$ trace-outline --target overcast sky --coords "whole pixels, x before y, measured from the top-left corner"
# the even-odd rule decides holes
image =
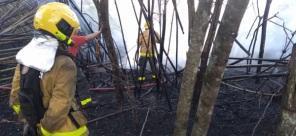
[[[138,27],[131,3],[131,0],[117,0],[118,7],[119,9],[125,37],[129,52],[129,56],[133,59],[136,48],[136,43]],[[293,31],[296,31],[296,0],[273,0],[270,11],[269,17],[274,16],[277,12],[277,16],[281,19],[273,18],[272,21],[282,24],[284,23],[287,28]],[[265,58],[277,58],[281,55],[281,51],[285,44],[286,37],[282,27],[277,26],[271,23],[268,23],[265,53]],[[186,52],[188,49],[187,39],[188,37],[188,29],[187,0],[177,0],[177,6],[180,16],[181,21],[184,29],[184,35],[179,28],[179,45],[178,56],[179,65],[184,66],[186,58]],[[251,36],[247,37],[247,34],[251,27],[251,25],[257,17],[257,8],[256,0],[250,0],[250,3],[244,17],[239,30],[239,34],[237,39],[242,42],[242,43],[247,49],[251,40]],[[111,27],[113,36],[118,45],[122,45],[121,33],[117,14],[114,2],[114,0],[109,1]],[[172,4],[170,0],[167,9],[167,18],[165,46],[167,50],[169,40],[169,33],[173,11]],[[91,0],[83,0],[83,12],[87,13],[97,20],[97,13],[93,4]],[[175,29],[176,25],[174,20],[173,25],[173,29],[171,45],[170,52],[170,56],[174,63],[175,61],[175,44],[176,34]],[[236,57],[246,56],[236,44],[233,48],[230,56],[238,56]],[[263,15],[266,0],[258,0],[259,2],[260,15]],[[159,16],[155,13],[154,18],[155,30],[159,32]],[[139,12],[139,6],[137,0],[133,0],[136,7],[136,11]],[[81,0],[76,0],[77,4],[80,5]],[[254,28],[250,31],[253,32]],[[224,7],[226,2],[224,1]],[[96,29],[95,25],[93,29]],[[155,8],[158,9],[157,5]],[[260,43],[260,40],[257,42]]]

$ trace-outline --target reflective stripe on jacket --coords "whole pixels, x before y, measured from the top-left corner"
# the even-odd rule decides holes
[[[152,53],[140,52],[139,56],[144,57],[153,57],[154,55]]]
[[[86,136],[88,135],[88,131],[86,126],[84,126],[80,127],[80,128],[70,132],[59,132],[53,133],[49,132],[42,127],[41,126],[41,130],[42,136]]]

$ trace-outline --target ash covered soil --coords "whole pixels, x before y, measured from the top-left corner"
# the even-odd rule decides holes
[[[100,93],[88,92],[96,103],[83,111],[87,114],[88,120],[92,120],[96,118],[101,117],[99,120],[88,125],[90,132],[90,136],[139,136],[142,132],[142,136],[173,136],[174,123],[176,115],[176,108],[178,96],[178,90],[171,85],[167,89],[168,96],[172,106],[172,109],[170,110],[164,91],[159,91],[155,88],[143,90],[141,94],[143,97],[136,101],[131,101],[134,99],[130,99],[126,96],[133,96],[126,93],[123,109],[127,109],[135,106],[135,108],[111,115],[113,113],[119,111],[114,93]],[[261,95],[264,93],[274,93],[279,89],[283,80],[278,78],[262,79],[260,80],[260,84],[255,84],[255,79],[249,79],[234,81],[225,81],[226,83],[250,89],[258,92],[257,94],[232,88],[226,85],[221,85],[216,104],[214,109],[214,113],[208,134],[208,136],[250,136],[253,132],[255,136],[271,136],[275,135],[275,131],[280,118],[280,96],[271,96]],[[8,106],[8,92],[1,91],[0,94],[0,136],[12,136],[21,135],[22,129],[22,124],[18,122],[16,117]],[[224,76],[230,76],[238,73],[226,72]]]

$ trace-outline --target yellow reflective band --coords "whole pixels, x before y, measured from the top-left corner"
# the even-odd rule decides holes
[[[64,33],[56,32],[55,35],[59,40],[65,41],[67,39],[66,35],[62,34]]]
[[[14,104],[12,107],[14,111],[18,114],[19,114],[20,110],[20,105],[18,104]]]
[[[153,77],[155,80],[156,76],[157,75],[152,75],[152,79]]]
[[[69,39],[68,38],[67,45],[69,45],[73,42],[71,41],[73,40]]]
[[[80,101],[82,106],[84,106],[91,102],[93,100],[91,98],[87,98],[85,99]]]
[[[153,54],[152,53],[140,52],[140,56],[145,57],[153,57]]]
[[[138,77],[138,80],[141,81],[145,80],[147,78],[143,77]]]
[[[49,132],[46,130],[41,126],[41,130],[42,136],[80,136],[85,135],[87,131],[87,127],[85,126],[83,126],[79,128],[76,130],[68,132],[57,132],[53,133]]]

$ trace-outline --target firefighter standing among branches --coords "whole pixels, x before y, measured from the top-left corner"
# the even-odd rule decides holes
[[[145,79],[146,81],[145,71],[147,62],[148,60],[152,71],[152,79],[154,79],[154,81],[157,77],[157,73],[156,62],[157,61],[155,56],[156,52],[156,43],[160,43],[160,37],[158,33],[153,30],[152,27],[150,32],[150,27],[151,27],[147,21],[144,25],[144,29],[146,29],[141,33],[140,34],[138,38],[139,48],[140,52],[139,53],[139,59],[138,63],[139,67],[138,76],[138,81],[143,82]],[[153,33],[150,33],[151,32]],[[155,39],[152,39],[153,38]]]
[[[34,29],[36,30],[36,34],[29,44],[27,45],[17,53],[16,58],[18,64],[14,76],[12,84],[12,89],[9,103],[11,107],[25,119],[24,135],[29,136],[34,136],[38,135],[45,136],[88,136],[88,131],[86,124],[87,120],[79,109],[79,107],[74,97],[75,95],[77,69],[75,64],[67,50],[67,46],[71,46],[73,44],[71,38],[74,33],[79,29],[80,25],[77,17],[70,7],[62,3],[55,2],[51,2],[40,7],[37,11],[34,18]]]

